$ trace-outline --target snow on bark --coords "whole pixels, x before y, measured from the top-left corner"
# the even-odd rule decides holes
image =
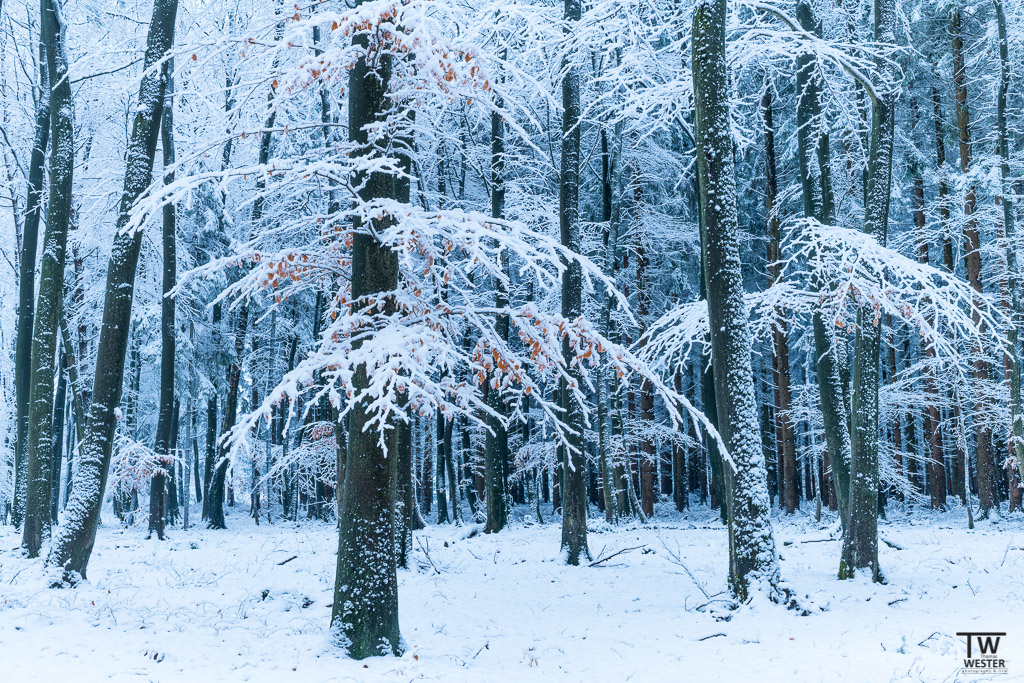
[[[765,466],[755,402],[747,312],[743,294],[733,144],[729,122],[728,78],[725,49],[726,0],[701,0],[694,11],[692,39],[693,80],[696,105],[695,129],[705,261],[705,276],[708,288],[708,311],[719,428],[730,454],[726,472],[730,558],[730,583],[734,594],[740,601],[761,593],[776,601],[781,600],[779,566],[770,516]]]

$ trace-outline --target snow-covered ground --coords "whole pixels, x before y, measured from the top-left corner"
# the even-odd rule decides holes
[[[1024,680],[1024,629],[1020,628],[1024,591],[1024,516],[983,523],[969,532],[961,510],[941,515],[891,513],[882,530],[881,562],[889,584],[835,580],[840,542],[828,539],[835,523],[803,516],[775,520],[784,578],[812,613],[809,617],[769,604],[751,604],[729,613],[706,603],[725,589],[727,566],[725,529],[706,509],[689,515],[665,517],[646,527],[591,522],[590,547],[595,559],[642,545],[593,567],[565,567],[558,558],[559,524],[516,523],[502,534],[467,537],[467,527],[432,527],[416,535],[415,570],[400,570],[400,619],[407,650],[404,656],[355,662],[338,656],[327,640],[337,538],[329,524],[254,524],[239,513],[228,517],[229,531],[172,530],[168,542],[144,541],[144,529],[102,528],[90,566],[90,581],[75,590],[47,588],[39,563],[20,558],[19,537],[8,527],[0,527],[0,681],[254,681],[419,680],[516,681],[534,680],[639,681],[930,681],[985,680],[958,673],[966,653],[958,631],[1007,631],[999,649],[1010,671],[1001,680]]]

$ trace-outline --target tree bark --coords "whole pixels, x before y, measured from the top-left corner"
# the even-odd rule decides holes
[[[829,226],[834,220],[834,203],[830,172],[830,152],[828,135],[819,130],[822,113],[820,77],[816,70],[816,61],[813,55],[803,52],[797,59],[796,83],[798,94],[797,115],[798,137],[798,153],[804,215]],[[812,317],[815,365],[825,437],[843,528],[847,528],[850,448],[849,420],[841,370],[841,349],[830,326],[826,322],[821,311],[815,310]],[[797,4],[796,15],[803,29],[815,35],[821,35],[821,26],[808,2],[802,1]],[[824,285],[815,279],[811,283],[816,289]]]
[[[587,505],[583,407],[576,393],[583,385],[580,371],[572,365],[575,353],[566,336],[562,344],[562,352],[570,379],[560,378],[559,393],[566,428],[568,447],[564,448],[563,469],[559,482],[562,501],[562,526],[561,547],[569,565],[579,565],[581,557],[590,559],[586,533]],[[576,68],[569,68],[562,79],[562,105],[563,109],[559,205],[561,244],[575,253],[582,253],[582,236],[579,211],[580,118],[580,74]],[[561,314],[567,321],[574,321],[582,315],[582,267],[574,260],[563,272],[561,294]],[[581,0],[564,0],[564,13],[567,31],[580,20],[582,11]]]
[[[999,41],[1000,76],[997,94],[997,138],[1000,161],[1001,198],[1004,232],[1007,246],[1005,251],[1007,278],[1007,287],[1011,320],[1007,330],[1011,425],[1010,452],[1016,462],[1020,478],[1024,481],[1024,408],[1022,398],[1021,356],[1018,346],[1019,332],[1024,319],[1024,306],[1020,290],[1021,285],[1014,242],[1016,236],[1014,206],[1010,197],[1014,194],[1010,184],[1010,162],[1009,139],[1007,129],[1007,96],[1010,80],[1007,31],[1003,0],[994,0]]]
[[[941,419],[936,388],[936,380],[933,367],[926,363],[922,373],[922,381],[924,393],[929,399],[924,417],[924,427],[928,442],[928,473],[931,509],[940,509],[946,505],[946,479],[940,427]],[[924,180],[919,163],[914,159],[910,163],[914,186],[914,209],[913,213],[918,252],[918,262],[925,264],[929,264],[929,245],[925,231],[926,225]],[[923,343],[923,353],[927,360],[935,361],[935,350],[931,343]],[[910,103],[913,127],[917,126],[919,117],[916,99],[911,98]],[[928,324],[932,324],[933,316],[928,315]]]
[[[780,326],[774,329],[772,337],[776,452],[778,461],[779,496],[781,505],[788,514],[793,514],[799,505],[796,487],[796,465],[794,428],[791,414],[791,398],[788,335],[784,317],[780,316]],[[766,82],[761,104],[764,120],[766,167],[766,206],[768,241],[767,254],[768,268],[773,284],[779,283],[781,277],[780,250],[781,235],[778,204],[778,190],[774,135],[773,102],[771,85]]]
[[[498,416],[488,415],[486,419],[488,430],[485,436],[485,454],[484,463],[486,523],[484,532],[495,533],[500,531],[507,525],[509,508],[507,466],[509,455],[508,435],[505,423],[506,414],[505,401],[499,386],[491,385],[487,387],[487,404]],[[505,159],[504,125],[500,113],[491,112],[491,216],[496,219],[504,219],[505,191],[504,179]],[[508,287],[498,279],[495,283],[495,308],[501,310],[509,305]],[[495,324],[495,331],[502,341],[508,342],[510,322],[507,315],[499,315]],[[507,252],[501,256],[504,274],[509,277]],[[499,97],[495,106],[503,106]],[[486,381],[492,381],[489,376]]]

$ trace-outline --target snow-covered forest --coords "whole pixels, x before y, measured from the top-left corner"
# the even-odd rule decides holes
[[[313,0],[0,0],[0,664],[14,680],[49,680],[72,671],[86,681],[139,675],[148,680],[414,679],[719,680],[951,680],[983,673],[1024,675],[1024,639],[1011,631],[1024,582],[1024,409],[1022,393],[1024,108],[1024,2],[781,0]],[[997,634],[1005,640],[997,650],[970,639]]]

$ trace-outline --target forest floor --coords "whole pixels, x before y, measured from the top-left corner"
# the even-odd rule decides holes
[[[505,533],[467,537],[469,527],[433,526],[416,534],[414,569],[399,571],[401,628],[408,647],[404,656],[355,662],[339,656],[327,638],[335,563],[336,536],[331,525],[315,523],[255,525],[236,508],[228,518],[229,531],[173,529],[165,542],[144,539],[145,529],[101,528],[89,569],[89,581],[76,589],[48,589],[39,562],[22,559],[16,533],[0,526],[0,681],[335,681],[342,680],[593,681],[931,681],[986,680],[960,673],[967,646],[958,631],[1007,631],[999,649],[1010,671],[1001,680],[1024,680],[1024,630],[1020,629],[1024,590],[1024,515],[984,522],[968,532],[963,509],[937,515],[892,509],[881,527],[880,561],[888,583],[880,586],[863,579],[841,582],[835,579],[840,549],[833,517],[817,523],[807,513],[775,520],[784,578],[811,615],[758,601],[729,612],[719,607],[727,579],[726,532],[708,509],[656,518],[653,524],[610,526],[592,519],[589,538],[594,560],[634,547],[593,567],[564,567],[559,556],[560,525],[549,517],[542,526],[522,514]]]

